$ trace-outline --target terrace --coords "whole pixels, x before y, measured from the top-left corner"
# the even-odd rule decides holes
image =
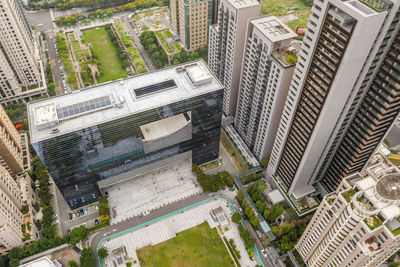
[[[342,193],[342,195],[348,203],[349,202],[350,202],[355,194],[356,194],[356,191],[353,189],[351,189],[347,191]]]
[[[382,220],[375,215],[373,215],[364,219],[364,223],[369,227],[371,231],[378,227],[382,225]]]
[[[288,68],[293,66],[296,65],[298,57],[293,53],[289,51],[282,50],[282,51],[274,53],[273,56],[284,68]]]
[[[173,36],[169,29],[163,29],[165,30],[156,31],[155,33],[159,43],[162,46],[166,53],[168,57],[170,63],[174,55],[182,51],[182,47],[179,42],[179,38],[177,36]]]

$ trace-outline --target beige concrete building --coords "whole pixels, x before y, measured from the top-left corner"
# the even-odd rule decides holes
[[[13,247],[23,245],[25,241],[27,242],[38,237],[38,231],[33,221],[34,213],[32,205],[35,201],[35,197],[31,185],[31,181],[30,176],[24,173],[24,169],[30,169],[30,164],[24,163],[23,156],[26,162],[30,162],[29,146],[27,144],[27,136],[24,134],[25,140],[22,146],[21,137],[2,107],[0,107],[0,201],[0,254],[6,253]],[[23,223],[25,226],[25,233],[23,233],[22,228]]]
[[[207,45],[208,41],[208,29],[212,22],[213,12],[213,1],[211,0],[171,0],[170,5],[171,30],[174,35],[180,35],[180,40],[183,46],[188,52],[192,52]]]
[[[249,20],[248,26],[247,36],[241,76],[235,120],[235,127],[238,132],[246,144],[259,161],[270,155],[287,95],[289,90],[290,83],[297,59],[296,51],[291,45],[293,38],[297,36],[294,32],[275,17],[269,15]]]
[[[39,53],[34,36],[28,23],[23,13],[23,10],[18,0],[0,0],[0,102],[5,103],[21,99],[28,98],[34,94],[46,93],[46,89],[44,85],[44,75],[43,68]],[[31,92],[30,89],[36,89]]]
[[[23,171],[23,155],[21,141],[21,136],[17,131],[2,107],[0,107],[0,164],[13,176]]]
[[[400,171],[385,159],[378,163],[368,167],[361,172],[344,178],[338,189],[325,197],[296,246],[297,250],[309,267],[336,266],[378,266],[400,248]]]
[[[21,193],[16,182],[14,180],[4,167],[0,166],[0,253],[5,252],[10,249],[16,246],[19,246],[23,244],[22,237],[23,239],[23,234],[21,228],[22,223],[23,225],[22,200]]]
[[[210,26],[210,32],[208,50],[208,63],[210,68],[225,87],[224,91],[223,108],[224,115],[234,115],[236,110],[240,81],[243,56],[245,49],[247,25],[249,20],[260,15],[260,3],[255,0],[245,0],[241,1],[227,0],[221,0],[218,7],[217,24]]]

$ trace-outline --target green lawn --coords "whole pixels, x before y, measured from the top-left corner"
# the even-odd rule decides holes
[[[178,233],[176,237],[154,246],[147,246],[137,250],[140,265],[143,267],[149,266],[178,267],[184,266],[199,267],[213,267],[222,266],[220,267],[235,266],[221,238],[218,233],[216,228],[212,229],[209,226],[207,222],[182,232]]]
[[[96,29],[83,32],[84,39],[84,43],[92,43],[92,49],[98,61],[100,62],[102,70],[102,74],[97,79],[98,83],[101,83],[121,78],[127,77],[127,71],[123,68],[121,63],[118,58],[115,47],[113,45],[105,29],[103,28]]]
[[[270,14],[276,16],[280,16],[289,15],[288,12],[292,10],[292,14],[298,17],[298,20],[289,22],[287,24],[291,29],[295,31],[296,27],[306,27],[311,10],[311,5],[306,5],[303,1],[299,0],[262,0],[261,10],[263,14]]]

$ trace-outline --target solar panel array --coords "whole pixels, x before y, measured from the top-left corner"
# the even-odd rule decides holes
[[[68,117],[75,116],[79,114],[98,109],[111,105],[111,100],[109,95],[101,97],[82,102],[72,105],[59,108],[57,108],[57,112],[58,116],[59,119],[63,119]]]
[[[166,81],[150,85],[146,86],[136,89],[134,89],[134,91],[137,97],[138,97],[149,94],[159,91],[171,88],[177,86],[174,80],[171,79]]]

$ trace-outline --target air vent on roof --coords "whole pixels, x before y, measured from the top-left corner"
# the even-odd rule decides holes
[[[145,96],[146,95],[161,91],[173,88],[177,86],[177,85],[173,79],[146,86],[136,89],[134,89],[134,92],[137,97]]]

